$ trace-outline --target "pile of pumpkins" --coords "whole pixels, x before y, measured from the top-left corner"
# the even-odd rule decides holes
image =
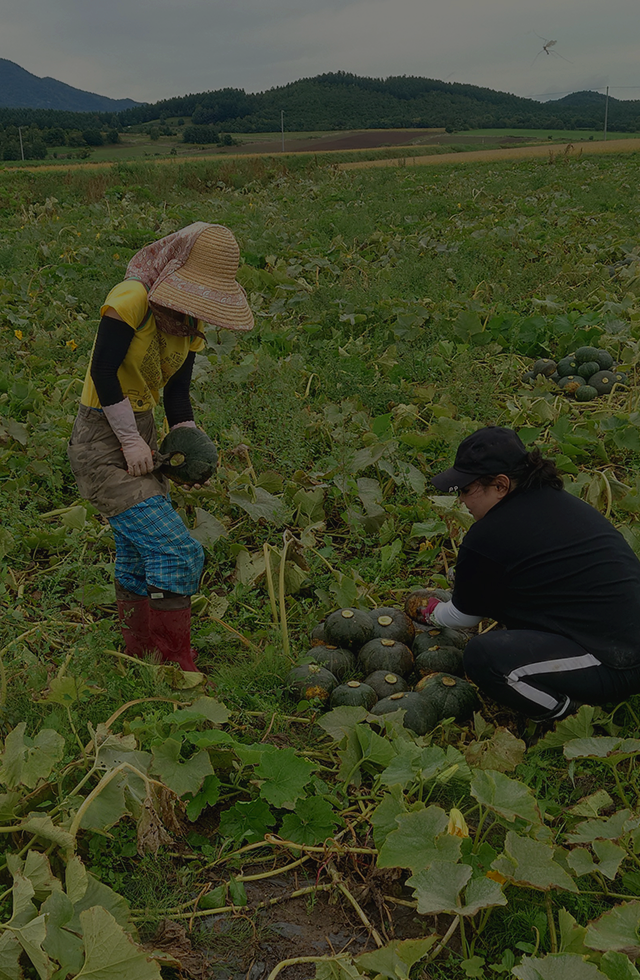
[[[452,629],[418,626],[406,612],[396,608],[385,607],[367,611],[350,607],[334,611],[312,631],[310,650],[290,672],[286,680],[287,689],[299,700],[321,700],[327,707],[360,706],[376,716],[404,709],[404,726],[419,735],[427,734],[445,718],[464,719],[478,706],[475,688],[465,680],[462,663],[466,634]],[[407,608],[413,611],[419,594],[415,592],[407,601]]]
[[[584,402],[591,401],[599,396],[608,394],[617,386],[626,386],[628,382],[627,375],[617,369],[612,357],[608,351],[589,346],[583,346],[557,361],[545,358],[536,361],[531,369],[522,376],[523,383],[531,383],[539,376],[546,377],[553,381],[568,395],[572,395],[577,401]]]

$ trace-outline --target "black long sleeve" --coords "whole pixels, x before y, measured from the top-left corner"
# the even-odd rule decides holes
[[[117,373],[126,355],[135,333],[134,329],[121,320],[106,316],[102,316],[99,326],[91,364],[91,374],[101,406],[109,406],[122,401],[124,397]]]
[[[164,388],[163,395],[164,407],[168,423],[172,426],[184,421],[192,421],[194,416],[189,394],[192,374],[195,357],[195,352],[191,351],[177,372],[169,378]]]

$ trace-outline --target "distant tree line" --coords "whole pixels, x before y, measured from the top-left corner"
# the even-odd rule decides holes
[[[0,108],[0,159],[21,159],[18,126],[22,131],[24,153],[27,160],[46,157],[48,147],[65,146],[88,152],[90,147],[116,142],[125,127],[145,130],[152,140],[181,133],[184,142],[203,144],[233,144],[233,132],[271,132],[280,128],[281,110],[285,112],[286,129],[299,131],[383,128],[445,128],[451,131],[481,128],[532,129],[602,129],[605,96],[594,92],[578,92],[557,101],[542,103],[486,88],[413,76],[399,76],[382,79],[360,77],[343,71],[305,79],[252,95],[242,89],[228,88],[173,98],[120,111],[82,113],[56,110]],[[622,101],[610,97],[608,123],[610,131],[640,131],[640,101]],[[177,128],[169,122],[177,118]]]

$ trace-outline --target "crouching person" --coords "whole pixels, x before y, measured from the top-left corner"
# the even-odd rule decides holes
[[[431,597],[416,617],[433,625],[466,628],[477,625],[481,618],[491,618],[507,628],[475,636],[467,645],[463,662],[468,676],[491,698],[534,719],[544,721],[563,718],[581,703],[599,704],[621,701],[640,690],[640,562],[619,532],[596,509],[565,491],[556,466],[537,451],[528,452],[514,430],[487,426],[467,438],[459,445],[453,467],[432,478],[437,490],[457,493],[476,520],[464,538],[457,560],[454,590],[450,602]]]

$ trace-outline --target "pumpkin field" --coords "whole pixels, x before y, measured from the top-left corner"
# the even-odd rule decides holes
[[[399,610],[415,588],[448,588],[459,545],[473,518],[456,497],[434,493],[429,476],[451,465],[458,441],[483,424],[505,424],[555,460],[569,490],[606,514],[640,556],[640,201],[637,153],[345,171],[319,156],[104,165],[100,170],[0,172],[0,835],[0,980],[156,980],[176,977],[224,980],[307,980],[518,978],[522,980],[632,980],[640,977],[640,701],[589,707],[545,730],[480,698],[459,715],[451,698],[420,735],[402,725],[402,714],[371,715],[365,706],[336,706],[287,688],[291,668],[314,661],[311,632],[335,610]],[[250,335],[208,328],[206,351],[197,357],[192,392],[196,420],[218,444],[218,471],[204,488],[172,488],[172,503],[206,551],[205,573],[193,603],[198,675],[126,657],[115,619],[111,526],[79,496],[65,454],[103,300],[141,246],[198,220],[227,224],[241,243],[240,272],[257,324]],[[560,360],[583,346],[607,352],[620,380],[584,402],[532,367],[540,359]],[[351,667],[343,681],[365,679]]]

